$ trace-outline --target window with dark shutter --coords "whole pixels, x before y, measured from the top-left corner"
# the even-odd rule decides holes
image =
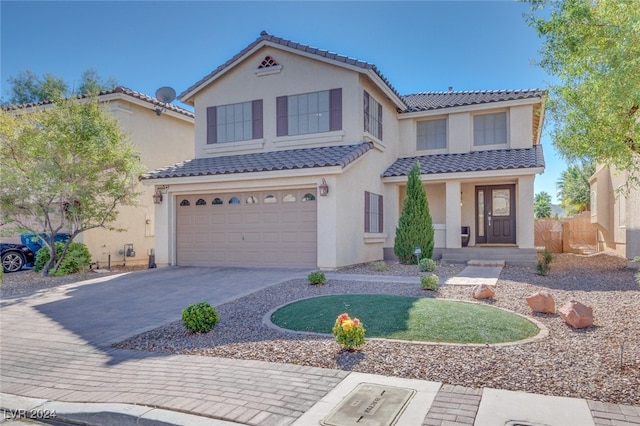
[[[290,136],[342,130],[342,90],[338,88],[319,92],[312,92],[281,97],[276,98],[277,136]]]
[[[263,113],[262,100],[256,100],[247,102],[210,107],[207,108],[207,144],[242,141],[254,139],[259,139],[263,137]]]
[[[365,191],[365,232],[370,233],[383,233],[383,196]]]
[[[364,106],[363,110],[364,124],[364,131],[369,133],[382,141],[383,136],[382,115],[382,105],[375,100],[368,92],[364,91]]]
[[[207,107],[207,144],[213,144],[217,143],[217,107]]]

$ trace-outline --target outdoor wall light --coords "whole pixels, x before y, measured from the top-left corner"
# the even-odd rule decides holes
[[[320,196],[327,196],[329,189],[328,184],[327,184],[325,179],[323,177],[322,182],[318,187]]]
[[[161,204],[163,200],[163,196],[160,190],[161,189],[156,189],[156,190],[153,196],[153,200],[154,204]]]

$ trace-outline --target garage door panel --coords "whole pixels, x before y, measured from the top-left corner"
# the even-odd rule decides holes
[[[264,266],[315,267],[317,263],[317,205],[315,201],[301,201],[308,190],[302,191],[276,191],[227,194],[205,194],[179,198],[179,202],[184,199],[190,202],[189,206],[176,206],[177,264],[182,265],[207,266]],[[242,200],[242,204],[228,204],[228,200],[235,196]],[[225,204],[212,205],[210,201],[216,198],[224,200]],[[259,202],[252,204],[243,203],[248,197],[254,197]],[[208,201],[207,205],[195,206],[196,201],[201,198]],[[277,202],[264,202],[266,195],[272,195]],[[296,201],[284,202],[285,198]]]

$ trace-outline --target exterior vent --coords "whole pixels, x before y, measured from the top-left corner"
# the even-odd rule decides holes
[[[264,69],[280,65],[270,56],[266,56],[259,66],[258,69]]]

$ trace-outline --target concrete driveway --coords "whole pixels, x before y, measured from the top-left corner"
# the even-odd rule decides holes
[[[206,301],[216,306],[269,286],[294,278],[305,277],[309,271],[305,269],[197,267],[171,267],[136,272],[104,278],[103,282],[81,282],[60,287],[50,294],[46,295],[33,307],[39,312],[93,346],[104,347],[128,337],[180,319],[182,310],[190,304]]]

